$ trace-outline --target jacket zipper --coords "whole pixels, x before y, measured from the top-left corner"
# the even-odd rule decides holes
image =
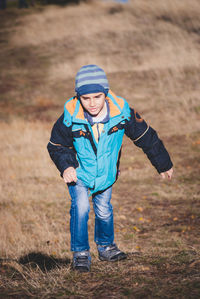
[[[100,136],[99,127],[99,123],[97,123],[97,129],[98,137],[98,141],[99,143]]]

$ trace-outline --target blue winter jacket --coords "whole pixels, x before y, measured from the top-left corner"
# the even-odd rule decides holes
[[[129,107],[128,103],[122,98],[109,91],[106,99],[108,103],[110,116],[108,121],[104,124],[104,128],[100,136],[99,142],[97,144],[93,135],[93,131],[89,122],[85,117],[83,108],[79,100],[75,96],[67,101],[64,108],[64,113],[56,122],[52,130],[50,141],[47,147],[50,155],[53,161],[62,175],[65,169],[71,166],[76,168],[77,176],[80,179],[90,188],[91,193],[95,193],[104,190],[110,186],[116,181],[117,177],[122,142],[124,133],[138,146],[142,148],[159,173],[169,170],[172,166],[171,160],[162,142],[158,137],[156,131],[151,128],[147,124],[139,115],[139,114]]]

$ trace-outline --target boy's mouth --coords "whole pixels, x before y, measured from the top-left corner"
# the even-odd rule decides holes
[[[96,112],[97,110],[97,108],[90,108],[89,111],[92,112]]]

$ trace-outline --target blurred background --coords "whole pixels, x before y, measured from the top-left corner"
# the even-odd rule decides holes
[[[164,298],[196,298],[199,291],[199,241],[200,205],[199,201],[200,153],[200,5],[199,0],[131,0],[127,1],[89,0],[52,1],[44,0],[0,1],[0,168],[0,232],[1,236],[0,249],[1,273],[3,277],[0,281],[0,294],[9,295],[15,289],[18,296],[30,294],[50,299],[50,293],[57,297],[59,289],[64,296],[93,296],[95,291],[99,297],[106,298],[104,291],[110,296],[117,298],[147,298],[148,293],[153,297],[160,296]],[[129,260],[124,264],[111,267],[99,264],[93,239],[94,217],[92,211],[89,222],[91,245],[94,261],[93,272],[87,285],[77,274],[71,274],[69,265],[43,277],[37,258],[33,261],[37,268],[24,268],[24,254],[30,262],[32,252],[44,254],[59,265],[58,259],[70,258],[69,212],[70,201],[67,189],[48,155],[46,148],[53,124],[62,113],[65,101],[74,95],[74,78],[79,68],[86,64],[97,64],[105,70],[112,91],[127,100],[160,135],[172,157],[175,172],[173,182],[161,181],[158,175],[141,151],[125,137],[121,165],[121,175],[113,190],[113,204],[115,212],[116,240],[119,246],[129,254]],[[50,262],[40,255],[43,265]],[[67,278],[68,286],[64,285]]]

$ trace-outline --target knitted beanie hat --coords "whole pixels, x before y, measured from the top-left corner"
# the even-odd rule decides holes
[[[105,72],[99,66],[95,65],[87,65],[82,67],[81,67],[76,76],[75,81],[75,90],[79,98],[81,95],[99,92],[104,92],[106,96],[107,95],[109,88],[109,86],[107,78]]]

